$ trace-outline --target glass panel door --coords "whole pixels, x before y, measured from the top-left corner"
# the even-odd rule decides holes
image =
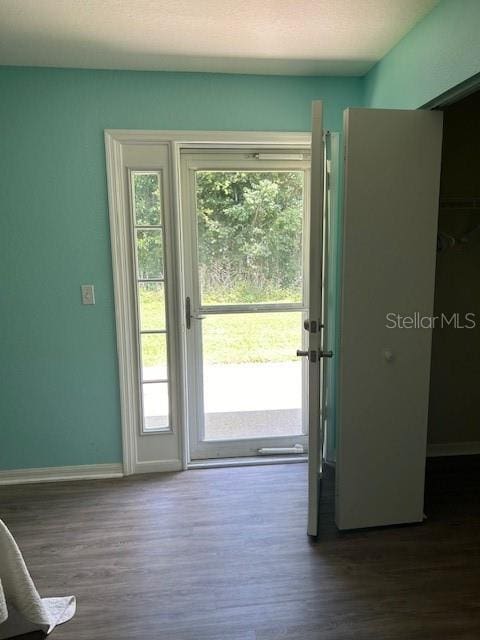
[[[192,458],[225,457],[255,455],[261,447],[306,445],[305,402],[306,363],[296,357],[296,350],[302,343],[302,327],[305,314],[306,271],[304,249],[307,232],[305,211],[307,207],[308,158],[289,160],[260,160],[257,153],[242,153],[238,155],[195,154],[184,156],[182,164],[186,206],[189,219],[188,228],[191,278],[186,281],[191,302],[187,321],[192,393],[190,448]]]
[[[204,403],[204,437],[206,441],[298,435],[303,435],[302,412],[302,363],[294,355],[301,340],[302,312],[258,312],[254,313],[235,313],[207,315],[202,325]]]

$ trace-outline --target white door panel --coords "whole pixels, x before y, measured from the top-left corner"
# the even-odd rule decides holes
[[[323,246],[324,202],[324,144],[322,114],[322,102],[314,101],[312,107],[312,146],[311,171],[310,241],[310,250],[308,320],[310,325],[308,336],[309,378],[308,387],[308,421],[309,435],[308,478],[308,518],[307,531],[309,535],[316,536],[318,532],[318,513],[322,457],[322,445],[323,441],[320,414],[321,414],[322,384],[320,351],[322,347],[322,332],[321,327],[323,315]]]
[[[338,431],[336,481],[336,522],[339,529],[344,529],[422,521],[431,339],[431,329],[387,329],[387,313],[431,315],[433,310],[435,256],[442,131],[442,116],[439,112],[360,109],[350,109],[345,112],[345,186]]]

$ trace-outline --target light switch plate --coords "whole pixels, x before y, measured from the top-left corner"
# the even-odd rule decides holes
[[[94,284],[85,284],[81,286],[82,305],[95,305],[95,301]]]

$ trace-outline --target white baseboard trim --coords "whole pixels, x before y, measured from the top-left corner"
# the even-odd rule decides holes
[[[161,472],[168,472],[179,471],[183,469],[182,461],[179,459],[166,459],[159,461],[138,461],[135,463],[134,474],[143,474]]]
[[[124,476],[122,464],[117,463],[111,464],[81,465],[55,467],[5,470],[0,470],[0,486],[32,483],[119,478]],[[446,443],[428,444],[427,449],[427,457],[455,456],[464,455],[480,455],[480,442],[460,442],[458,443]],[[257,464],[281,464],[306,461],[306,457],[299,457],[295,459],[260,459],[256,457],[255,459],[211,460],[193,461],[189,464],[189,468],[203,468],[229,466],[240,466]],[[166,459],[168,460],[139,462],[135,464],[135,474],[142,474],[179,471],[183,468],[181,460],[177,459]]]
[[[0,471],[0,485],[8,485],[32,483],[49,482],[81,480],[113,478],[123,477],[123,466],[119,463],[112,464],[79,465],[71,466],[53,467],[5,470]]]
[[[453,456],[466,455],[476,455],[480,454],[480,442],[458,442],[456,443],[433,443],[427,445],[427,457]]]

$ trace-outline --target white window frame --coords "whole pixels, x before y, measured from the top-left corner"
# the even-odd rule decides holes
[[[228,148],[263,147],[270,149],[301,149],[310,150],[311,132],[257,132],[105,130],[106,160],[116,324],[124,474],[152,471],[186,469],[190,459],[188,447],[188,422],[185,355],[184,293],[181,250],[180,153],[183,148]],[[172,385],[171,413],[174,418],[171,431],[142,434],[139,428],[141,406],[139,401],[136,302],[132,278],[132,266],[129,223],[130,213],[128,174],[125,170],[124,150],[141,145],[164,145],[168,150],[168,167],[146,166],[130,167],[137,170],[162,169],[165,211],[169,210],[172,223],[169,237],[171,262],[167,266],[170,288],[169,302],[174,349],[171,356],[175,377],[171,373]],[[155,438],[162,439],[154,459],[143,460],[139,438]]]
[[[138,384],[139,392],[140,417],[138,426],[140,435],[149,435],[173,431],[172,419],[175,414],[172,398],[173,387],[172,382],[172,372],[175,379],[175,361],[171,354],[174,349],[170,335],[174,325],[170,311],[170,297],[172,293],[169,284],[169,271],[172,260],[169,238],[171,234],[171,217],[164,191],[164,170],[128,169],[130,206],[131,234],[132,249],[134,294],[135,298],[135,318],[137,345]],[[164,288],[165,306],[165,330],[141,330],[141,314],[138,271],[139,264],[137,238],[137,230],[157,230],[161,233],[162,243],[162,261],[163,275],[162,279],[143,280],[143,282],[162,282]],[[136,221],[134,176],[148,174],[157,176],[160,192],[160,223],[156,225],[138,225]],[[152,335],[157,334],[165,335],[167,356],[167,379],[146,381],[143,376],[142,336],[148,334]],[[144,396],[144,384],[155,384],[160,383],[167,385],[168,393],[168,424],[165,426],[149,428],[145,426]]]

